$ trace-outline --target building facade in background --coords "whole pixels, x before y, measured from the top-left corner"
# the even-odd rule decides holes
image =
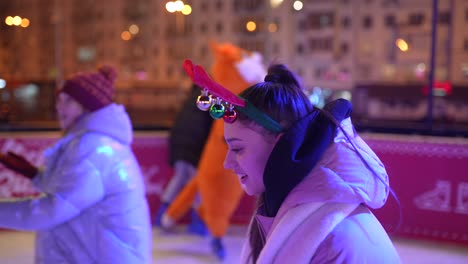
[[[108,63],[116,66],[119,72],[118,84],[120,100],[127,104],[139,104],[145,112],[155,105],[170,112],[176,111],[181,97],[189,86],[187,77],[180,67],[184,58],[190,58],[199,64],[208,67],[211,61],[209,46],[209,40],[232,42],[246,49],[261,51],[266,63],[279,62],[287,64],[300,75],[310,94],[343,91],[342,96],[349,97],[355,86],[372,83],[390,83],[398,85],[427,82],[431,59],[432,17],[432,1],[426,0],[306,0],[302,1],[280,0],[186,0],[193,10],[188,16],[180,12],[170,13],[166,10],[166,0],[17,0],[0,2],[0,15],[2,20],[8,16],[21,16],[29,19],[30,24],[27,28],[8,26],[2,21],[0,28],[0,78],[17,81],[37,80],[58,82],[71,73],[93,69],[98,65]],[[436,80],[462,86],[468,83],[468,0],[444,0],[439,2],[438,11],[436,61],[435,76]]]

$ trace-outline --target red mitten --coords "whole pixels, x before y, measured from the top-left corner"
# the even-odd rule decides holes
[[[34,177],[38,172],[38,171],[37,167],[33,165],[23,157],[14,153],[9,151],[6,155],[0,153],[0,162],[6,167],[12,170],[21,174],[30,179],[34,178]]]

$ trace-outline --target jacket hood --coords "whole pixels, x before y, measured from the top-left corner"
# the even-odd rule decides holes
[[[264,213],[270,217],[275,216],[284,200],[291,190],[305,178],[321,158],[332,142],[336,134],[337,125],[335,124],[340,122],[351,114],[351,105],[349,101],[343,99],[339,99],[327,104],[323,111],[316,109],[289,128],[281,137],[273,149],[268,160],[264,171],[263,180],[265,185],[264,202]],[[330,117],[331,114],[337,122],[335,123]]]
[[[361,138],[354,133],[350,117],[341,123],[341,126],[358,150],[362,157],[361,159],[349,142],[344,133],[339,129],[333,143],[325,152],[323,157],[309,174],[305,177],[303,181],[294,188],[285,200],[279,213],[303,203],[318,202],[357,203],[363,203],[374,209],[382,207],[386,202],[389,192],[389,185],[388,176],[384,166],[375,154]]]
[[[124,106],[113,103],[100,109],[89,113],[83,116],[71,129],[68,133],[77,133],[92,132],[104,134],[115,139],[120,142],[126,145],[131,144],[133,136],[133,128],[129,117],[125,110]]]

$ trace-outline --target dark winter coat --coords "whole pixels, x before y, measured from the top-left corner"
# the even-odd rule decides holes
[[[213,120],[208,113],[198,109],[196,102],[198,97],[201,93],[201,88],[195,85],[193,85],[190,93],[177,116],[176,120],[170,131],[169,145],[170,147],[170,162],[173,167],[175,161],[180,160],[187,161],[195,167],[197,167],[202,152],[210,131],[213,121]]]

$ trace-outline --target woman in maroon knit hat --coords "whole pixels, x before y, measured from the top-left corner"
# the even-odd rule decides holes
[[[41,191],[41,195],[25,199],[0,202],[0,227],[22,230],[37,230],[36,243],[36,263],[151,263],[151,230],[149,212],[145,195],[143,179],[139,166],[131,148],[132,136],[132,125],[124,107],[113,102],[114,85],[117,75],[115,70],[109,66],[102,66],[97,72],[79,73],[70,77],[58,91],[56,105],[59,122],[64,134],[55,145],[45,151],[45,167],[39,170],[22,157],[10,152],[0,156],[0,162],[9,168],[31,179],[36,187]]]

